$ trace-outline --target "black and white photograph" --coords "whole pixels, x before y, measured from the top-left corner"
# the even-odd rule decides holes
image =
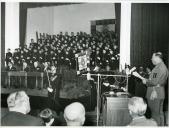
[[[169,122],[168,117],[168,88],[169,84],[168,80],[169,74],[169,3],[155,1],[151,2],[146,1],[142,2],[130,1],[87,1],[65,1],[61,2],[52,0],[53,1],[3,1],[0,3],[1,39],[1,69],[0,74],[1,82],[0,91],[1,89],[0,126],[96,126],[108,126],[125,127],[137,126],[146,127],[144,126],[159,127],[168,126]]]

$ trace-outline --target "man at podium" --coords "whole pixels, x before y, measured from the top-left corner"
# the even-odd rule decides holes
[[[137,73],[138,72],[133,72],[133,75],[142,79],[143,84],[146,84],[147,86],[147,90],[146,97],[148,102],[148,106],[150,107],[152,118],[154,118],[157,122],[159,126],[163,126],[164,125],[164,121],[163,104],[165,96],[165,87],[164,87],[167,81],[168,75],[168,70],[166,66],[163,61],[163,56],[161,52],[156,52],[158,53],[154,53],[152,57],[152,62],[155,66],[152,71],[149,77],[149,79],[144,78]]]

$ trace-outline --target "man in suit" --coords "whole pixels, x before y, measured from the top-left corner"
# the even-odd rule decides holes
[[[43,126],[44,124],[43,120],[39,118],[31,116],[32,115],[28,115],[28,114],[30,111],[30,105],[29,98],[25,92],[23,91],[17,91],[19,92],[14,92],[9,95],[7,99],[7,101],[9,112],[3,117],[1,121],[3,127],[4,126]]]
[[[33,64],[32,71],[35,72],[41,72],[41,67],[39,66],[39,62],[37,61],[36,60]]]
[[[29,85],[32,90],[34,88],[36,84],[36,79],[37,81],[37,83],[38,87],[36,88],[41,89],[43,88],[41,88],[40,79],[38,78],[35,77],[37,76],[32,76],[27,79],[30,80],[29,83],[30,81]],[[39,63],[40,62],[36,61],[33,63],[33,67],[31,69],[32,72],[41,72],[42,71],[40,65],[39,67]]]
[[[8,62],[8,66],[6,67],[6,71],[16,71],[16,68],[14,67],[12,62]]]
[[[12,58],[12,56],[11,49],[9,48],[6,54],[6,64],[7,66],[9,61],[10,62]]]
[[[27,63],[24,61],[23,64],[22,71],[29,72],[29,68]]]
[[[18,79],[16,76],[10,76],[10,82],[11,80],[10,84],[12,88],[13,87],[18,88],[18,83],[17,85]],[[10,72],[15,71],[16,71],[16,67],[13,65],[13,62],[8,62],[8,66],[6,67],[6,71]]]
[[[163,126],[164,125],[164,121],[163,104],[165,96],[165,91],[164,87],[166,83],[168,76],[168,70],[166,66],[163,61],[163,56],[161,52],[156,52],[158,53],[154,53],[152,57],[152,62],[155,66],[150,74],[149,79],[143,78],[141,78],[143,83],[147,85],[147,91],[146,96],[148,103],[148,105],[151,111],[152,118],[156,120],[159,126]]]
[[[157,123],[152,119],[146,119],[146,117],[144,115],[146,111],[147,107],[147,105],[144,101],[143,98],[139,97],[133,97],[129,99],[128,106],[129,112],[132,118],[132,120],[129,125],[130,126],[157,126]]]

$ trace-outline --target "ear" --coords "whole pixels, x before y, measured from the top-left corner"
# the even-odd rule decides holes
[[[84,124],[85,120],[85,115],[82,119],[82,126]]]

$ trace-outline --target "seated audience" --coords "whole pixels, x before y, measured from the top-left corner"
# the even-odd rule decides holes
[[[152,119],[147,119],[144,115],[147,109],[147,105],[144,101],[143,98],[139,97],[131,97],[133,98],[129,99],[128,106],[129,112],[132,118],[132,120],[129,125],[130,126],[157,126],[157,123]]]
[[[30,111],[31,110],[30,105],[29,98],[27,94],[23,91],[17,91],[12,93],[8,96],[7,101],[9,112],[2,118],[1,122],[2,126],[40,126],[44,125],[44,123],[42,119],[28,115],[28,114]]]
[[[82,126],[84,124],[85,120],[85,110],[84,106],[80,103],[79,102],[75,102],[71,104],[66,107],[64,111],[64,117],[66,121],[68,127],[69,126]]]

